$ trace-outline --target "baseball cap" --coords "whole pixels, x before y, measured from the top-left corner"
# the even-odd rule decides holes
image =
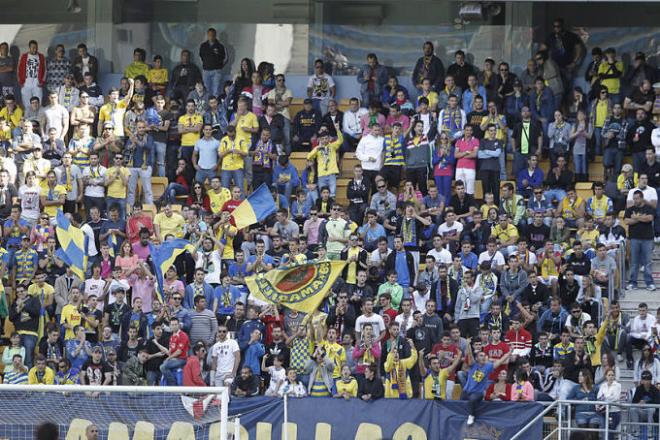
[[[642,380],[652,380],[652,373],[649,371],[647,370],[642,372],[641,377]]]
[[[97,345],[92,348],[92,352],[103,352],[103,348],[102,347]]]
[[[120,285],[116,285],[112,287],[112,293],[114,293],[120,291],[126,291],[126,288],[124,286]]]
[[[312,104],[312,100],[309,98],[305,98],[307,99],[304,99],[303,103],[306,104]]]
[[[104,128],[114,128],[114,124],[113,123],[108,121],[109,122],[105,122],[103,125]]]

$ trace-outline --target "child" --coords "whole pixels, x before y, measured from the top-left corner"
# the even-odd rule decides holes
[[[297,379],[297,374],[295,368],[288,368],[286,371],[286,378],[283,384],[279,387],[278,394],[282,398],[285,394],[289,397],[295,397],[300,398],[306,396],[306,392],[304,384]]]
[[[343,364],[341,368],[341,377],[336,382],[336,394],[332,397],[339,398],[343,398],[349,401],[351,397],[357,397],[358,385],[357,380],[351,375],[351,371],[348,365]]]
[[[273,358],[273,365],[269,367],[266,367],[266,362],[270,355],[267,354],[263,356],[261,364],[261,371],[270,375],[270,383],[268,388],[265,392],[266,396],[277,397],[281,387],[286,380],[287,373],[283,367],[283,361],[282,357],[278,355]]]
[[[482,214],[482,218],[486,218],[486,220],[489,216],[490,209],[494,208],[497,209],[497,207],[494,203],[494,197],[493,193],[489,192],[485,194],[484,195],[484,204],[482,205],[480,209]]]

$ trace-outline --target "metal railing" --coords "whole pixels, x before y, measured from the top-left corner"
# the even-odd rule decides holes
[[[618,283],[616,283],[613,274],[610,274],[609,279],[609,286],[608,291],[610,294],[610,301],[620,299],[614,294],[615,288],[620,296],[624,294],[624,288],[626,277],[626,253],[627,245],[625,240],[621,243],[620,243],[616,253],[616,260],[619,276]]]
[[[660,404],[651,404],[596,401],[564,400],[549,403],[543,402],[537,402],[548,406],[516,434],[510,440],[528,439],[528,431],[543,419],[543,440],[568,440],[572,433],[579,432],[586,433],[590,432],[599,434],[602,440],[613,440],[619,438],[633,438],[643,440],[658,439],[660,434],[660,421],[654,421],[655,414],[660,408]],[[573,410],[576,405],[583,406],[592,405],[595,411],[596,406],[604,408],[601,412],[601,422],[598,427],[581,427],[576,424]],[[614,425],[610,418],[617,411],[620,415],[619,421]],[[554,417],[551,422],[546,422],[545,417]]]

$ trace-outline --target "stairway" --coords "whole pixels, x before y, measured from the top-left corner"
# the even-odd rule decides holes
[[[643,274],[641,271],[638,277],[638,284],[641,288],[630,291],[624,291],[619,300],[622,311],[627,314],[631,319],[638,314],[638,305],[641,303],[646,303],[648,307],[648,313],[655,316],[658,308],[660,308],[660,290],[649,292],[643,282]],[[627,369],[625,358],[624,361],[617,363],[620,373],[620,381],[623,391],[634,389],[633,376],[633,370]],[[653,276],[656,286],[660,286],[660,246],[656,246],[653,256]],[[633,354],[636,362],[639,358],[640,354],[639,350],[635,350]],[[623,286],[626,286],[628,280],[626,279]]]

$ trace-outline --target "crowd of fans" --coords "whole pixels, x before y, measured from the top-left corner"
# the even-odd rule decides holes
[[[180,63],[169,72],[157,54],[149,66],[144,49],[137,49],[118,87],[104,92],[98,85],[98,60],[80,43],[76,59],[68,60],[61,44],[47,60],[34,40],[16,64],[0,44],[0,82],[4,99],[0,115],[0,214],[2,218],[4,291],[0,312],[15,328],[3,353],[4,383],[228,385],[236,396],[328,396],[369,400],[384,398],[464,399],[470,402],[469,424],[474,422],[474,407],[481,399],[521,401],[564,399],[621,401],[617,356],[635,373],[634,402],[660,403],[659,321],[643,303],[631,319],[618,306],[618,252],[630,251],[629,289],[635,289],[641,267],[647,289],[654,290],[651,256],[660,231],[657,189],[660,185],[660,130],[651,122],[660,116],[660,84],[641,52],[625,68],[613,49],[592,48],[587,91],[574,86],[576,68],[585,56],[585,45],[557,19],[553,30],[522,74],[516,77],[507,63],[486,58],[481,69],[468,63],[461,49],[447,70],[428,41],[415,67],[409,91],[371,53],[357,75],[361,96],[350,99],[344,112],[333,80],[322,60],[316,60],[301,111],[292,112],[294,95],[270,63],[243,59],[234,80],[222,81],[227,54],[212,28],[200,48],[201,70],[189,50],[182,51]],[[307,314],[250,296],[244,278],[283,266],[330,260],[346,260],[346,268],[317,311]],[[82,280],[58,256],[54,223],[59,209],[88,236],[89,271]],[[270,188],[279,211],[266,221],[238,231],[230,214],[252,190],[264,183]],[[162,293],[158,291],[148,245],[172,238],[188,238],[197,250],[181,255],[165,274]],[[580,197],[574,183],[588,181],[588,162],[602,163],[605,181],[593,183],[593,197]],[[607,422],[599,406],[577,407],[577,424],[603,427]],[[167,190],[154,201],[152,178],[167,177]],[[344,195],[338,193],[341,172],[353,172]],[[354,153],[359,163],[345,171],[347,154]],[[655,411],[638,410],[638,420],[652,420]],[[618,411],[610,410],[610,425],[618,424]],[[308,162],[296,169],[294,156]],[[635,364],[632,349],[643,350]],[[157,213],[142,208],[156,203]]]

